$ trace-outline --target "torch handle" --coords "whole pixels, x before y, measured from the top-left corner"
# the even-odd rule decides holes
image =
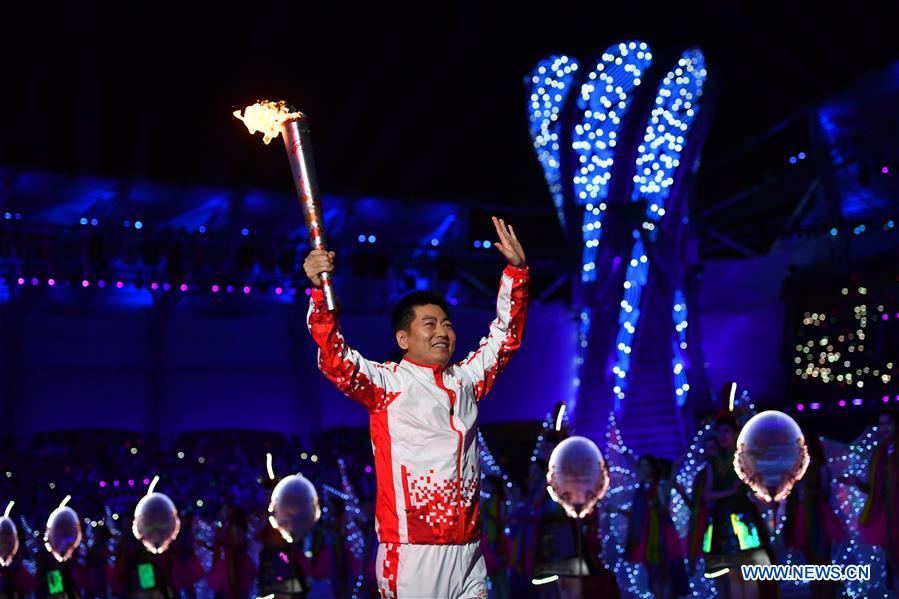
[[[324,226],[312,153],[311,134],[305,117],[301,117],[288,120],[283,123],[283,138],[299,200],[302,207],[312,249],[326,249]],[[321,274],[322,285],[326,306],[329,311],[336,311],[336,302],[330,274],[326,272]]]

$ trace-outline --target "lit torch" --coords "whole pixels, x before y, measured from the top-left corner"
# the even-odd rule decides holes
[[[239,110],[234,112],[234,116],[243,122],[251,133],[262,132],[264,144],[268,144],[279,134],[283,136],[286,150],[298,196],[302,206],[311,244],[314,249],[325,249],[324,226],[312,155],[311,136],[306,117],[302,112],[293,111],[285,102],[260,101],[253,105],[246,107],[242,116]],[[322,286],[326,305],[330,312],[337,308],[330,273],[321,273]]]

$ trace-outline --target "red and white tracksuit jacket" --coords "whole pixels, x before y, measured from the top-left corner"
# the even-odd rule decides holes
[[[370,429],[377,478],[376,525],[379,543],[444,545],[465,544],[478,539],[480,531],[478,514],[480,477],[477,438],[478,401],[488,393],[498,375],[520,345],[525,325],[528,297],[528,269],[509,266],[504,269],[497,300],[497,315],[478,348],[461,361],[444,367],[420,364],[404,359],[399,364],[391,362],[379,363],[367,360],[346,343],[334,315],[326,310],[321,290],[313,290],[306,323],[319,349],[319,368],[341,392],[369,409]]]

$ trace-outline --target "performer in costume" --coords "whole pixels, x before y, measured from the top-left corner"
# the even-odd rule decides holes
[[[806,437],[810,460],[809,465],[802,479],[796,483],[786,502],[786,519],[783,530],[786,546],[801,553],[808,564],[827,565],[832,564],[832,544],[846,541],[847,533],[842,523],[831,508],[829,502],[832,477],[819,439],[814,434]],[[811,598],[826,598],[835,597],[840,586],[839,582],[823,581],[811,581]]]
[[[738,478],[733,465],[739,427],[734,416],[730,413],[716,417],[715,426],[719,447],[718,453],[710,458],[711,476],[706,476],[705,500],[711,514],[712,528],[705,566],[707,575],[717,576],[719,597],[767,596],[776,595],[776,586],[744,581],[740,569],[742,564],[771,564],[776,563],[768,534],[757,509],[748,496],[749,488]]]
[[[30,554],[26,543],[22,543],[18,552],[8,566],[0,566],[0,599],[23,599],[35,591],[37,587],[35,578],[26,568],[23,562],[24,554]],[[19,528],[19,538],[25,538],[23,529]]]
[[[495,475],[487,475],[484,480],[484,491],[490,497],[482,499],[482,526],[481,545],[489,578],[491,583],[491,599],[509,599],[510,595],[509,580],[509,568],[512,552],[512,544],[506,532],[507,528],[506,497],[505,490],[502,479]]]
[[[39,599],[78,599],[82,596],[80,590],[83,586],[80,582],[81,577],[75,559],[70,559],[60,563],[48,552],[41,551],[37,556],[37,574],[38,582],[35,596]]]
[[[249,595],[256,573],[256,568],[249,556],[247,546],[247,524],[245,514],[235,504],[225,504],[222,509],[221,521],[223,525],[217,530],[213,549],[214,561],[208,576],[209,587],[215,592],[215,599],[246,599]]]
[[[279,532],[270,526],[263,526],[258,534],[261,546],[259,557],[259,571],[257,596],[274,596],[274,599],[305,599],[310,589],[306,575],[310,565],[303,552],[301,543],[288,543]]]
[[[354,586],[361,569],[361,565],[348,544],[348,524],[350,516],[346,509],[344,499],[326,493],[323,500],[328,509],[316,528],[313,543],[313,552],[314,556],[312,565],[317,577],[330,580],[331,589],[334,599],[349,599],[353,594]]]
[[[685,503],[690,510],[690,517],[686,541],[688,561],[691,571],[694,571],[698,560],[704,553],[704,546],[707,536],[710,542],[710,513],[704,495],[708,477],[712,468],[711,461],[713,456],[717,455],[719,448],[717,438],[713,435],[707,435],[704,440],[702,456],[704,463],[699,469],[694,479],[690,493],[681,485],[675,481],[674,488],[683,498]]]
[[[189,510],[181,516],[181,526],[179,535],[172,544],[168,551],[172,556],[172,573],[171,578],[172,584],[179,596],[183,594],[187,599],[192,599],[196,597],[195,585],[205,574],[203,567],[195,551],[193,524],[194,520],[194,512]]]
[[[651,456],[642,456],[638,463],[638,474],[641,482],[633,494],[630,512],[623,512],[628,518],[628,527],[625,546],[625,560],[644,565],[649,576],[650,588],[655,597],[662,599],[684,595],[689,591],[683,565],[684,552],[669,513],[669,491],[661,475],[659,462]]]
[[[849,482],[856,485],[861,491],[867,494],[867,500],[858,521],[858,527],[861,539],[868,544],[881,547],[884,551],[889,569],[887,578],[890,588],[894,588],[899,562],[899,452],[897,452],[897,430],[899,430],[899,415],[891,411],[880,415],[878,425],[879,442],[870,459],[867,480],[863,481],[856,477],[850,477]]]
[[[325,309],[321,275],[334,270],[334,253],[313,249],[303,265],[314,287],[307,319],[309,331],[319,348],[319,369],[339,390],[368,409],[377,479],[376,522],[379,540],[377,570],[382,594],[386,597],[429,597],[454,598],[486,597],[486,569],[479,545],[479,458],[477,440],[478,402],[488,393],[496,379],[520,345],[524,329],[528,297],[528,273],[524,253],[512,227],[494,217],[493,221],[500,241],[495,245],[508,262],[502,276],[497,302],[497,315],[480,347],[459,363],[450,363],[456,340],[445,300],[435,293],[416,292],[403,298],[394,310],[392,325],[396,342],[405,354],[400,363],[368,361],[347,344],[339,328],[337,314]]]
[[[539,504],[538,499],[546,493],[546,473],[548,465],[545,460],[537,459],[529,464],[529,471],[527,485],[518,514],[518,524],[515,532],[514,549],[511,562],[511,584],[514,595],[531,590],[534,571],[534,559],[537,543],[537,514],[534,507]]]
[[[112,577],[112,568],[109,563],[110,555],[109,543],[112,537],[111,533],[107,527],[101,524],[93,530],[93,537],[92,542],[88,548],[84,568],[84,587],[83,591],[84,597],[89,599],[98,598],[106,598],[109,594],[110,581]]]

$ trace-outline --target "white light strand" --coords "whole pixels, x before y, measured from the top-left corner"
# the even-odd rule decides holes
[[[678,407],[682,407],[686,402],[688,396],[689,388],[687,373],[687,359],[686,361],[688,314],[687,305],[684,293],[680,290],[675,290],[674,294],[673,319],[675,331],[675,338],[672,343],[673,356],[672,361],[675,395],[675,402]]]
[[[655,103],[645,130],[643,141],[639,147],[634,178],[633,201],[644,199],[648,202],[645,214],[646,218],[643,226],[654,238],[656,225],[665,214],[665,203],[675,182],[675,176],[690,132],[700,109],[699,103],[707,75],[703,53],[698,49],[690,49],[682,54],[675,68],[667,74],[659,86]]]
[[[544,176],[563,229],[566,225],[563,208],[564,200],[562,189],[560,167],[560,128],[562,123],[560,115],[566,99],[572,88],[579,65],[577,61],[566,56],[554,55],[539,62],[531,75],[528,105],[529,111],[529,129],[535,152],[544,172]]]
[[[640,314],[639,308],[642,290],[647,281],[649,267],[649,263],[643,243],[635,230],[635,241],[631,254],[631,258],[626,271],[623,294],[618,320],[620,327],[615,341],[617,358],[613,370],[613,376],[614,385],[612,390],[614,410],[618,412],[622,409],[628,386],[628,376],[631,365],[632,344]]]
[[[631,41],[610,46],[602,55],[595,68],[581,85],[577,106],[580,118],[572,133],[572,148],[577,158],[577,170],[573,176],[574,203],[584,207],[582,226],[583,243],[582,280],[589,283],[596,280],[596,258],[601,237],[603,219],[617,144],[623,128],[624,118],[645,72],[652,65],[652,54],[646,43]]]

